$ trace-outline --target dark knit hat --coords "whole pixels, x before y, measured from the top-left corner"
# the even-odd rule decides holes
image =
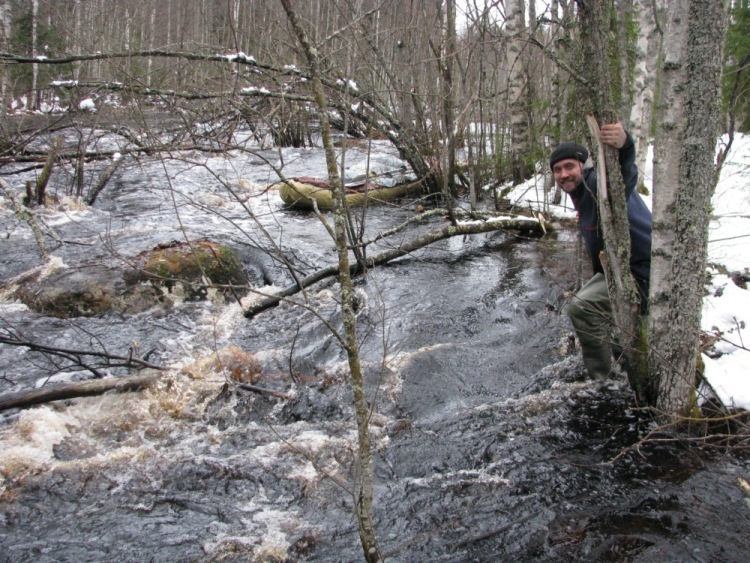
[[[549,160],[550,168],[554,167],[555,163],[565,159],[576,159],[583,163],[585,163],[588,157],[588,150],[582,145],[572,142],[563,142],[552,153]]]

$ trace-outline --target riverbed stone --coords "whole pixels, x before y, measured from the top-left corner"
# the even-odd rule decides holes
[[[122,272],[106,268],[96,267],[78,267],[74,269],[59,270],[44,278],[27,280],[19,286],[14,295],[32,310],[43,315],[61,318],[89,317],[108,312],[115,312],[129,314],[138,314],[155,306],[167,304],[161,292],[152,286],[142,285],[128,287],[122,279]]]
[[[247,291],[247,277],[241,264],[232,250],[225,246],[210,241],[202,240],[189,244],[175,242],[155,247],[136,256],[131,269],[124,272],[119,267],[100,264],[57,267],[52,271],[40,271],[24,278],[10,294],[38,313],[49,316],[63,318],[88,317],[108,312],[138,314],[156,306],[168,307],[180,300],[192,301],[214,299],[224,302],[243,297]]]
[[[245,296],[248,282],[247,277],[241,264],[232,250],[226,246],[207,240],[198,240],[189,243],[174,241],[141,253],[136,258],[136,267],[125,273],[125,281],[130,285],[145,283],[159,289],[175,298],[181,297],[190,301],[203,300],[219,294],[227,301]]]

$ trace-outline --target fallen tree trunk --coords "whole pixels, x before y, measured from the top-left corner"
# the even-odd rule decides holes
[[[455,236],[476,234],[495,231],[502,229],[510,229],[540,233],[546,232],[543,224],[539,220],[525,217],[506,217],[477,221],[460,222],[456,225],[449,225],[439,230],[426,233],[397,247],[368,258],[366,262],[368,267],[381,265],[438,241]],[[250,318],[267,309],[276,306],[285,298],[293,295],[321,280],[338,274],[338,265],[331,265],[302,279],[299,283],[283,289],[273,295],[266,296],[256,303],[248,307],[244,312],[245,318]],[[358,264],[351,264],[350,269],[351,274],[358,273]]]
[[[64,384],[6,394],[0,397],[0,411],[16,408],[24,408],[48,402],[80,397],[101,395],[109,391],[123,392],[128,391],[137,391],[157,381],[159,375],[152,374],[123,377],[115,377],[104,379]]]

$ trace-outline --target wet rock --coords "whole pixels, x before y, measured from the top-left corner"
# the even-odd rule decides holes
[[[350,402],[344,402],[338,393],[332,393],[323,389],[303,387],[299,389],[296,399],[285,405],[279,418],[289,423],[300,421],[312,422],[337,420],[351,416],[349,407]]]
[[[109,311],[137,313],[152,307],[161,297],[153,288],[145,287],[127,288],[121,278],[121,272],[114,269],[101,266],[80,266],[73,268],[61,268],[45,276],[35,276],[25,280],[15,291],[14,296],[35,312],[49,316],[63,318],[92,316]]]
[[[136,267],[124,273],[118,268],[99,264],[57,268],[51,272],[41,270],[23,280],[11,295],[24,303],[32,310],[44,315],[62,318],[88,317],[107,312],[137,314],[157,306],[169,306],[180,298],[192,301],[218,297],[222,302],[240,298],[246,294],[248,280],[243,268],[230,248],[204,240],[191,243],[170,243],[142,253],[136,259]]]
[[[238,299],[246,294],[248,280],[241,264],[232,250],[225,246],[206,240],[201,240],[188,243],[174,241],[141,253],[136,258],[136,267],[126,273],[124,277],[129,286],[145,282],[171,295],[181,296],[190,301],[208,299],[213,290],[227,300]]]
[[[65,439],[61,442],[53,446],[53,453],[55,458],[60,461],[69,461],[81,459],[86,459],[94,456],[98,454],[99,450],[95,444],[83,437],[72,436]]]

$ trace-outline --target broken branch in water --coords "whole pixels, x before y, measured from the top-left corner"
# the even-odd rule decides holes
[[[101,395],[109,391],[123,392],[139,390],[157,381],[159,375],[152,374],[148,375],[141,375],[109,378],[96,380],[63,384],[6,394],[0,397],[0,411],[16,408],[23,408],[54,401],[80,397]]]

